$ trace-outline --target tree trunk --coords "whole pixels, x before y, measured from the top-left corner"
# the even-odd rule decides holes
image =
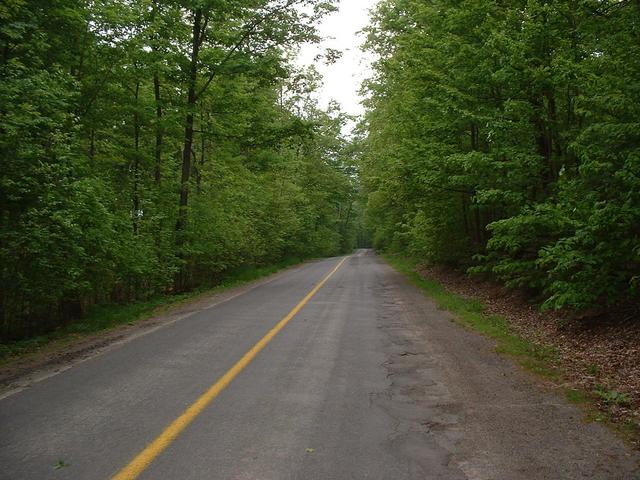
[[[191,170],[191,160],[194,132],[194,112],[197,99],[196,92],[196,85],[197,77],[199,52],[201,44],[202,28],[201,29],[203,15],[202,8],[196,8],[194,12],[194,21],[193,28],[192,49],[190,63],[187,108],[187,112],[185,120],[185,132],[183,149],[182,154],[182,167],[178,219],[176,225],[176,231],[181,232],[186,228],[188,211],[189,185]],[[178,241],[180,241],[180,235],[178,235]]]
[[[471,125],[470,133],[471,137],[471,148],[474,152],[479,150],[479,131],[478,127],[475,123]]]
[[[154,57],[154,70],[153,77],[154,97],[156,109],[155,140],[155,145],[154,156],[155,160],[154,173],[154,179],[157,186],[159,186],[161,179],[161,166],[163,138],[163,126],[162,122],[163,112],[162,106],[160,78],[158,64],[159,51],[158,50],[159,34],[156,34],[151,40],[152,49]],[[152,21],[155,26],[158,13],[158,2],[154,0],[152,4]]]
[[[200,155],[197,161],[194,153],[194,160],[197,164],[197,167],[194,172],[196,184],[196,192],[199,194],[201,190],[202,173],[206,159],[206,149],[207,145],[206,140],[205,131],[208,131],[208,122],[205,122],[205,116],[201,111],[200,116],[200,128],[201,132],[200,139]]]
[[[545,103],[546,93],[540,97],[533,100],[532,103],[536,111],[533,121],[535,128],[538,154],[543,158],[544,170],[541,179],[541,189],[545,196],[548,194],[549,186],[553,181],[555,176],[553,162],[553,143],[551,127],[545,117],[549,117],[548,107]]]
[[[133,231],[137,236],[139,225],[138,226],[139,219],[140,204],[139,191],[139,152],[140,130],[140,124],[138,100],[139,96],[140,82],[137,80],[135,91],[135,108],[133,117],[134,127],[134,150],[133,173],[133,196],[132,201],[133,213],[132,217],[133,223]]]
[[[154,176],[156,185],[159,185],[161,181],[161,165],[162,155],[163,133],[162,119],[163,113],[161,99],[160,81],[158,72],[155,72],[153,77],[155,102],[156,106],[156,124],[155,133],[156,137],[155,142],[155,163]]]
[[[475,205],[473,209],[474,213],[475,223],[475,231],[476,243],[478,247],[483,247],[483,231],[482,226],[480,209],[478,205]]]
[[[462,206],[462,215],[464,227],[465,235],[468,238],[470,238],[470,230],[469,221],[468,208],[466,194],[461,194]]]
[[[92,127],[90,131],[90,143],[88,152],[88,156],[91,161],[93,161],[95,156],[95,129]]]
[[[346,251],[348,246],[347,240],[347,236],[349,224],[353,207],[353,201],[350,201],[348,207],[346,216],[341,228],[342,238],[342,247],[343,251]]]

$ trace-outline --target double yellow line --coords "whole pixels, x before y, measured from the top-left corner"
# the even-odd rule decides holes
[[[111,480],[134,480],[176,439],[184,429],[194,421],[197,417],[254,359],[258,354],[291,320],[316,294],[344,263],[347,256],[338,263],[336,267],[321,280],[301,301],[260,340],[228,371],[177,418],[154,440],[143,450],[126,466],[115,475]]]

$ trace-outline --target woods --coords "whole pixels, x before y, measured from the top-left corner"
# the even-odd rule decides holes
[[[577,311],[606,308],[624,303],[638,304],[640,258],[640,3],[602,0],[452,1],[384,0],[379,4],[368,32],[367,48],[378,56],[372,78],[365,87],[369,95],[367,115],[363,125],[362,181],[366,190],[367,220],[376,247],[405,252],[434,263],[442,263],[490,275],[509,286],[524,289],[544,307]]]
[[[85,314],[94,304],[134,301],[214,283],[235,268],[345,252],[367,241],[357,225],[360,200],[366,204],[366,222],[375,246],[484,274],[526,291],[545,308],[579,311],[637,302],[640,265],[640,4],[632,1],[518,1],[512,2],[385,0],[379,3],[367,31],[366,49],[376,57],[371,78],[364,86],[367,110],[355,143],[343,134],[346,117],[336,105],[322,111],[313,96],[319,80],[316,70],[297,67],[293,59],[300,43],[317,41],[317,22],[335,9],[334,3],[317,0],[250,0],[239,2],[208,0],[128,0],[72,1],[12,0],[0,6],[0,191],[1,337],[13,339],[44,332]]]
[[[317,80],[313,71],[295,68],[291,54],[300,43],[317,40],[315,26],[321,17],[334,9],[332,3],[315,0],[251,0],[242,2],[129,0],[11,0],[0,6],[0,259],[1,270],[0,317],[2,338],[13,339],[45,332],[86,313],[92,305],[108,302],[125,302],[212,284],[237,267],[275,263],[283,259],[337,254],[352,247],[356,236],[353,206],[357,186],[346,140],[340,132],[346,118],[336,109],[321,111],[311,95]]]

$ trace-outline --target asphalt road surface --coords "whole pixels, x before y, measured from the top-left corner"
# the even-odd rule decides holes
[[[506,480],[567,479],[638,480],[639,457],[601,425],[584,423],[580,412],[495,353],[489,340],[453,324],[444,313],[370,251],[362,250],[349,257],[312,262],[279,275],[214,306],[196,309],[184,318],[155,329],[0,399],[0,479],[211,479],[310,480],[387,479]]]

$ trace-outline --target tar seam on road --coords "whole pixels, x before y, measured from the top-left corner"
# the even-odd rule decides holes
[[[111,480],[134,480],[178,437],[183,430],[195,420],[198,416],[253,360],[258,354],[295,316],[316,294],[344,263],[348,257],[345,257],[281,320],[261,339],[230,369],[214,384],[177,418],[154,440],[127,465],[114,476]]]

